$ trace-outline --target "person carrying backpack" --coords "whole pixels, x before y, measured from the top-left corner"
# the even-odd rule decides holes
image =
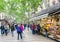
[[[17,28],[17,30],[18,37],[17,37],[19,41],[19,36],[20,36],[22,40],[22,30],[20,22],[17,26],[16,30]]]

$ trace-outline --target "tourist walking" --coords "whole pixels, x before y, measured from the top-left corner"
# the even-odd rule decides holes
[[[37,26],[37,33],[40,34],[41,27],[39,23]]]
[[[17,29],[18,38],[17,36],[18,39],[18,41],[20,36],[22,40],[22,31],[21,24],[19,23],[16,29]]]
[[[32,27],[32,34],[35,34],[35,30],[36,26],[33,22]]]
[[[4,30],[4,25],[1,25],[1,33],[2,37],[4,33],[5,28]]]
[[[12,38],[14,36],[14,32],[15,28],[13,23],[11,26],[11,28]]]

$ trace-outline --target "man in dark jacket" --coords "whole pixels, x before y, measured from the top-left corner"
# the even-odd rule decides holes
[[[40,34],[41,27],[39,23],[37,26],[38,35],[39,34]]]
[[[15,28],[13,23],[11,26],[11,28],[12,38],[14,36],[14,32]]]
[[[1,27],[1,34],[3,37],[4,31],[5,30],[3,24]]]
[[[18,24],[17,28],[15,29],[17,29],[18,39],[19,41],[19,36],[20,36],[22,40],[22,31],[21,24]]]

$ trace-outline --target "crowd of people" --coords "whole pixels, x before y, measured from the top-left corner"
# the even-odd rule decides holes
[[[14,22],[10,23],[10,24],[5,21],[4,21],[1,26],[0,28],[1,30],[1,34],[2,36],[6,35],[7,37],[8,33],[12,32],[11,33],[13,38],[14,36],[14,32],[16,29],[17,33],[17,39],[19,40],[20,37],[22,40],[22,34],[23,32],[26,28],[26,26],[29,32],[29,28],[31,30],[33,35],[37,33],[40,34],[40,28],[41,28],[39,24],[37,25],[33,24],[35,23],[29,24],[22,24],[20,23],[14,24]]]
[[[10,32],[13,38],[14,36],[14,32],[16,29],[17,33],[18,36],[17,37],[19,41],[19,36],[20,36],[22,40],[22,34],[24,30],[24,25],[20,23],[16,24],[13,23],[15,22],[10,23],[10,24],[5,21],[3,21],[1,27],[0,26],[1,32],[2,37],[3,36],[6,35],[7,36]]]

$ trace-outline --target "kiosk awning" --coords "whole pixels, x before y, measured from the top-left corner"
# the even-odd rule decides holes
[[[33,21],[38,20],[38,19],[47,17],[49,13],[51,13],[60,9],[60,3],[58,3],[54,5],[53,6],[43,10],[35,14],[29,21]],[[48,14],[47,15],[47,13],[48,13]]]
[[[34,21],[44,18],[48,17],[48,13],[40,16],[35,17],[30,19],[29,21]]]
[[[60,9],[60,3],[58,3],[48,8],[43,10],[38,13],[35,14],[34,17],[46,14],[46,13],[50,13],[55,11],[59,9]]]

